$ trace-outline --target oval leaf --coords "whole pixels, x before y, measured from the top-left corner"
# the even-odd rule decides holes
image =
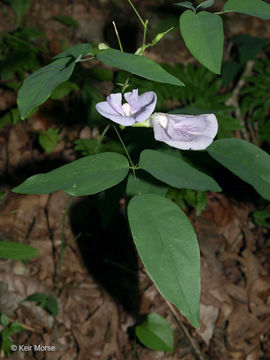
[[[215,2],[215,0],[207,0],[198,5],[196,9],[198,10],[201,9],[205,9],[211,7]]]
[[[38,256],[38,251],[36,248],[20,243],[13,242],[7,241],[0,241],[0,258],[16,260],[27,260],[32,258]]]
[[[141,342],[146,346],[151,349],[159,351],[165,351],[173,353],[173,333],[167,320],[158,314],[152,313],[146,316],[146,320],[135,328],[136,335]]]
[[[193,2],[187,1],[182,1],[184,2],[174,3],[174,5],[181,7],[187,8],[193,10],[194,12],[196,11],[192,3]]]
[[[71,195],[76,196],[91,195],[111,187],[122,181],[126,176],[129,170],[129,164],[125,156],[117,153],[112,153],[111,152],[87,156],[60,167],[54,170],[44,174],[38,174],[29,178],[20,185],[11,190],[14,192],[25,194],[46,194],[61,190],[62,190]]]
[[[128,206],[128,217],[132,235],[137,249],[147,271],[149,275],[156,285],[162,295],[175,304],[178,308],[197,329],[199,325],[200,285],[200,258],[199,249],[195,233],[189,220],[182,210],[174,203],[168,199],[158,195],[148,194],[142,195],[135,195],[131,200]]]
[[[227,12],[235,12],[257,17],[264,19],[270,19],[270,4],[265,2],[261,0],[227,0],[227,1],[224,6],[224,11]]]
[[[68,57],[69,58],[61,58],[54,61],[50,64],[42,68],[35,72],[26,79],[23,83],[19,90],[18,95],[18,106],[21,118],[25,119],[33,109],[46,101],[49,97],[54,89],[60,84],[69,79],[74,69],[75,61]]]
[[[161,66],[144,56],[136,55],[127,53],[114,49],[105,49],[98,54],[97,57],[99,60],[106,64],[126,71],[136,75],[140,76],[149,80],[180,86],[184,86],[184,84],[178,79],[163,69]]]
[[[146,171],[156,178],[174,187],[188,189],[204,191],[212,191],[216,192],[221,191],[221,189],[214,179],[200,171],[194,168],[183,160],[177,157],[162,153],[158,151],[152,150],[144,150],[140,156],[139,166]]]
[[[157,194],[163,196],[165,196],[168,191],[168,187],[162,183],[158,181],[150,175],[145,172],[136,171],[136,179],[132,173],[130,173],[128,177],[126,189],[126,193],[128,196],[132,196],[136,194],[144,194],[148,193],[153,194]]]
[[[92,45],[89,43],[81,43],[83,44],[78,44],[60,53],[52,59],[57,59],[65,57],[72,57],[76,59],[80,58],[87,55],[94,55],[94,53]]]
[[[253,186],[258,193],[267,200],[270,200],[270,156],[264,151],[258,147],[248,142],[241,139],[232,138],[230,139],[223,139],[215,141],[213,143],[207,150],[212,157],[244,181]]]
[[[217,74],[220,74],[223,54],[223,44],[224,40],[223,25],[221,17],[215,14],[203,11],[196,14],[190,10],[186,10],[180,17],[180,30],[186,45],[193,56],[207,68],[211,71]]]

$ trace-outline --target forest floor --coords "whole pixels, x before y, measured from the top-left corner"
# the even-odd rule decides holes
[[[62,139],[49,156],[37,147],[33,131],[46,129],[58,121],[57,114],[43,110],[51,107],[50,101],[32,117],[26,121],[4,127],[0,133],[0,172],[3,178],[1,190],[6,190],[6,194],[0,203],[0,232],[2,240],[10,240],[30,244],[39,250],[39,256],[27,262],[6,260],[0,260],[0,312],[8,314],[10,319],[18,321],[27,329],[14,337],[14,343],[55,346],[55,352],[16,352],[11,355],[11,359],[84,360],[155,360],[187,360],[208,359],[257,360],[270,359],[270,249],[267,231],[253,222],[251,214],[256,209],[251,202],[241,201],[231,195],[208,193],[208,204],[206,209],[198,218],[193,211],[188,214],[198,236],[201,251],[202,289],[200,318],[201,330],[195,330],[179,312],[173,312],[147,275],[136,253],[123,216],[121,228],[111,227],[104,232],[101,228],[100,221],[90,198],[78,198],[73,204],[65,225],[66,249],[63,256],[61,279],[57,284],[57,270],[61,237],[62,211],[69,197],[61,191],[50,195],[18,195],[9,191],[28,173],[44,170],[46,166],[55,167],[65,161],[75,160],[76,156],[72,143],[75,139],[91,137],[88,127],[74,123],[61,128]],[[122,13],[116,13],[108,0],[34,1],[26,20],[28,25],[35,26],[45,33],[50,53],[54,55],[61,51],[61,42],[65,41],[68,46],[81,42],[110,41],[117,47],[110,21],[115,20],[119,27],[132,23],[135,30],[138,23],[127,3],[121,5]],[[133,327],[141,316],[150,312],[155,312],[167,318],[174,332],[175,345],[173,354],[150,350],[134,340]],[[177,62],[185,63],[192,60],[179,35],[174,33],[146,54],[155,60],[172,63]],[[225,24],[227,38],[243,32],[270,40],[270,27],[265,21],[238,15],[229,17]],[[60,313],[55,317],[33,302],[22,302],[32,293],[44,293],[54,295],[57,299]],[[167,16],[163,10],[157,11],[157,1],[134,1],[139,11],[154,23]],[[0,88],[0,112],[15,106],[16,96],[11,90]],[[52,19],[59,14],[73,17],[79,24],[78,29],[68,28]],[[10,9],[4,5],[0,11],[1,31],[13,31],[12,24],[5,15]],[[123,210],[125,203],[124,198],[119,205]],[[105,39],[104,28],[108,30]]]

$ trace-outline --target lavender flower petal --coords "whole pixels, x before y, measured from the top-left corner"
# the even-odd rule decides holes
[[[159,113],[154,113],[151,117],[154,130],[154,135],[156,140],[164,142],[173,147],[185,150],[191,149],[192,150],[202,150],[208,147],[212,142],[217,133],[218,127],[217,119],[214,114],[206,114],[197,116],[179,115],[175,115]]]
[[[97,104],[96,103],[96,108],[99,113],[106,118],[107,118],[121,125],[125,126],[129,126],[134,124],[135,123],[135,119],[129,116],[124,116],[120,115],[117,111],[113,109],[111,105],[108,102],[104,101],[106,102],[101,102]]]
[[[118,93],[114,94],[110,94],[106,99],[110,106],[121,115],[125,115],[124,114],[122,107],[122,95],[121,93]]]
[[[133,113],[137,112],[140,108],[139,102],[138,89],[135,89],[131,92],[125,93],[124,96],[125,99],[130,106],[132,113]]]
[[[138,111],[134,114],[136,122],[143,122],[148,119],[153,112],[156,106],[157,100],[157,96],[155,92],[149,91],[150,92],[146,92],[139,96],[139,103],[140,107]]]
[[[134,124],[137,122],[145,122],[150,116],[154,110],[157,101],[157,97],[155,93],[151,91],[138,96],[138,89],[136,89],[131,92],[124,94],[127,103],[122,105],[122,93],[112,94],[107,97],[107,101],[96,104],[96,108],[99,113],[105,117],[117,123],[125,126],[129,126]]]

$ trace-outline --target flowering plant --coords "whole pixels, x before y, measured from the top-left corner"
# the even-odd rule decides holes
[[[238,138],[223,139],[213,141],[218,132],[218,123],[215,114],[207,114],[192,116],[154,112],[157,100],[155,92],[149,91],[139,95],[137,89],[124,93],[129,84],[129,78],[134,75],[175,86],[184,86],[181,80],[171,74],[158,64],[142,55],[145,49],[156,44],[168,31],[157,35],[150,44],[146,44],[146,35],[148,20],[143,21],[135,9],[144,29],[143,45],[133,54],[124,52],[117,32],[120,50],[111,49],[102,44],[95,48],[90,44],[79,44],[57,55],[50,64],[32,74],[23,82],[18,94],[18,105],[21,118],[25,120],[37,106],[46,101],[56,87],[69,79],[77,63],[95,58],[104,64],[116,67],[129,73],[125,83],[121,84],[122,92],[110,94],[105,101],[99,102],[96,106],[97,111],[106,118],[123,127],[142,126],[153,128],[155,144],[133,156],[123,140],[116,126],[113,127],[124,150],[125,155],[121,152],[103,152],[93,155],[86,156],[46,173],[34,175],[12,190],[24,194],[45,194],[61,190],[71,195],[64,216],[74,197],[97,194],[125,181],[128,222],[135,245],[149,275],[163,296],[176,305],[183,314],[195,327],[199,328],[200,282],[200,255],[196,235],[191,223],[185,213],[172,201],[166,195],[169,187],[202,191],[221,191],[219,184],[207,173],[201,171],[190,165],[182,155],[181,150],[205,150],[217,162],[251,185],[265,199],[270,200],[270,158],[268,154],[256,146]],[[213,2],[208,0],[195,7],[189,2],[181,2],[180,6],[189,7],[180,17],[180,28],[186,44],[192,53],[204,65],[215,73],[220,74],[223,48],[223,29],[221,15],[201,10],[212,6]],[[264,11],[256,9],[256,3],[247,5],[242,1],[227,0],[224,8],[226,12],[233,11],[249,14],[253,12],[265,18],[270,8],[266,3]],[[150,178],[146,185],[138,175],[138,171],[142,172]],[[99,138],[100,143],[110,125],[108,125]],[[122,104],[123,92],[126,103]],[[146,145],[141,141],[141,146]]]

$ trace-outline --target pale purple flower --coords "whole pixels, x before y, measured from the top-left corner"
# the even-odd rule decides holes
[[[108,101],[101,102],[96,104],[96,108],[99,113],[105,117],[121,125],[126,126],[130,126],[134,124],[143,122],[148,119],[153,112],[155,108],[157,100],[156,94],[152,91],[146,92],[141,95],[138,95],[138,89],[136,89],[131,92],[125,93],[124,97],[126,101],[122,106],[122,94],[118,93],[109,95],[106,99]]]
[[[212,142],[218,131],[218,125],[216,117],[214,114],[205,114],[196,116],[159,113],[154,113],[151,117],[152,124],[154,129],[154,136],[156,140],[164,142],[170,146],[173,147],[184,150],[202,150],[208,147]]]

